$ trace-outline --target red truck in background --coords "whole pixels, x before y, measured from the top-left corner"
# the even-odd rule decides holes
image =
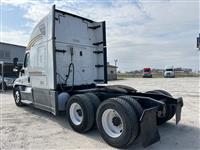
[[[152,78],[151,68],[144,68],[143,71],[143,78]]]

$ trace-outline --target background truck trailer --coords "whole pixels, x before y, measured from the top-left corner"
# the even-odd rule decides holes
[[[72,14],[58,10],[53,6],[51,12],[39,22],[33,31],[30,40],[26,49],[23,68],[19,71],[20,77],[14,81],[14,86],[13,93],[16,105],[21,106],[29,104],[40,109],[50,112],[57,116],[60,112],[64,111],[71,127],[76,131],[80,133],[84,133],[88,131],[96,124],[99,131],[103,139],[112,146],[120,148],[124,148],[130,146],[140,134],[143,146],[147,146],[158,141],[160,137],[157,129],[157,125],[161,125],[170,119],[176,114],[176,122],[178,123],[180,119],[183,102],[182,98],[173,98],[168,92],[161,90],[155,90],[144,93],[138,92],[133,88],[127,86],[117,85],[105,85],[107,82],[107,62],[106,33],[105,22],[97,22]]]

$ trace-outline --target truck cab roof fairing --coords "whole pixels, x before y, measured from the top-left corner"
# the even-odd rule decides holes
[[[43,39],[45,37],[49,36],[48,30],[47,30],[49,22],[49,19],[48,19],[52,12],[53,11],[49,12],[46,16],[42,18],[39,22],[34,28],[31,34],[28,44],[27,49],[31,49],[29,48],[31,47],[39,41]],[[49,40],[49,37],[48,38]]]

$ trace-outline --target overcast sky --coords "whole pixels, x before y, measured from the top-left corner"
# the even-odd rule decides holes
[[[109,60],[111,64],[114,64],[114,59],[118,59],[118,63],[119,70],[124,71],[139,69],[146,67],[157,68],[163,68],[167,65],[173,65],[176,67],[188,67],[198,71],[199,67],[199,52],[196,47],[196,38],[199,33],[199,26],[200,21],[199,16],[199,0],[134,0],[130,1],[124,0],[99,0],[77,1],[79,0],[69,1],[65,0],[61,1],[46,0],[42,1],[20,0],[1,0],[1,36],[0,41],[26,46],[31,32],[38,21],[49,12],[53,4],[56,4],[56,8],[98,21],[106,20],[107,29],[108,62]]]

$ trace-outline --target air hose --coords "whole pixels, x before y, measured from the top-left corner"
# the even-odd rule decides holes
[[[67,80],[68,80],[71,73],[71,67],[73,70],[72,83],[72,88],[69,90],[72,91],[74,87],[74,80],[75,68],[73,62],[73,58],[72,60],[73,56],[73,47],[71,47],[70,50],[71,58],[71,62],[68,68],[68,72],[66,76],[65,83],[66,86],[67,84]]]

